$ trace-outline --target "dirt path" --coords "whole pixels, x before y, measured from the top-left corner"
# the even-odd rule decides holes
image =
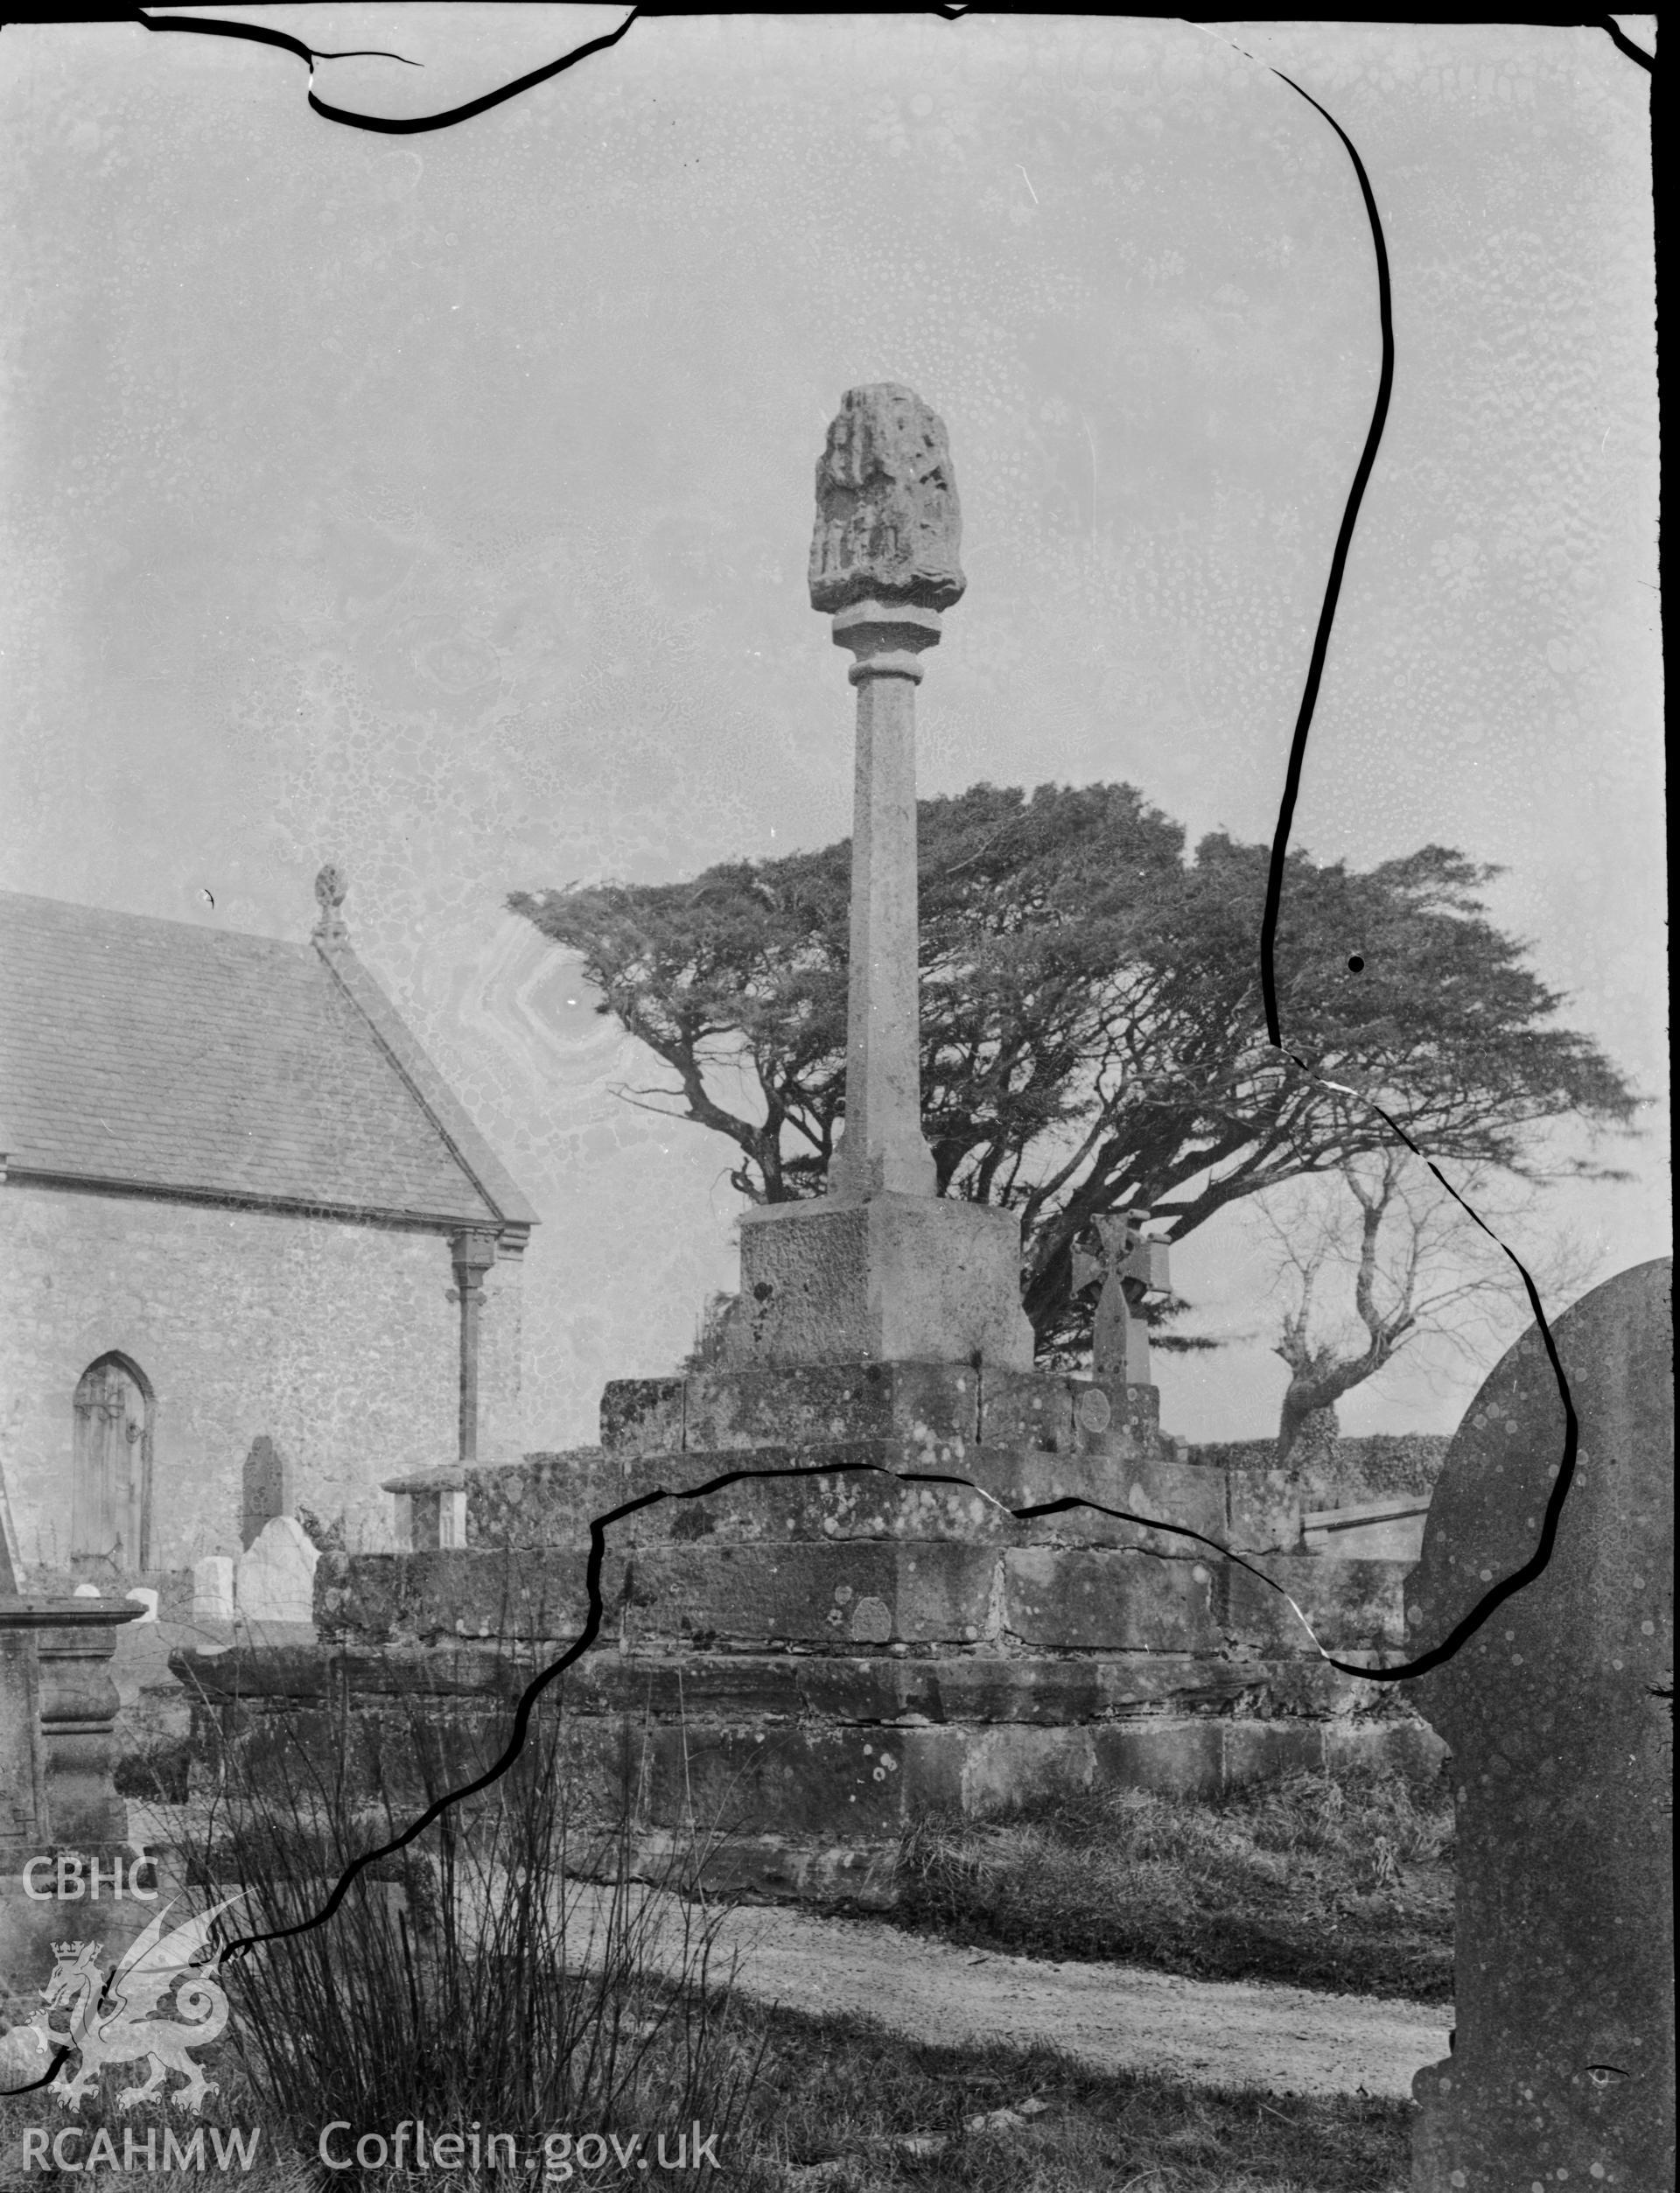
[[[1048,1963],[954,1946],[877,1922],[821,1917],[783,1908],[747,1908],[727,1916],[718,1943],[725,1956],[738,1955],[737,1983],[750,1993],[804,2012],[858,2014],[922,2041],[957,2045],[1000,2041],[1017,2047],[1051,2044],[1100,2070],[1145,2070],[1204,2084],[1257,2086],[1276,2093],[1409,2096],[1413,2073],[1446,2056],[1446,2011],[1440,2006],[1321,1993],[1279,1985],[1201,1982],[1116,1964]]]
[[[1281,1985],[1198,1981],[1125,1965],[1043,1961],[953,1945],[874,1920],[822,1916],[792,1908],[750,1906],[726,1915],[718,1937],[722,1966],[738,1958],[737,1982],[750,1995],[806,2013],[858,2014],[920,2041],[959,2046],[996,2041],[1018,2048],[1049,2044],[1102,2071],[1150,2070],[1187,2082],[1312,2095],[1352,2092],[1407,2098],[1415,2071],[1446,2056],[1449,2013],[1444,2006],[1323,1993]],[[662,1959],[680,1960],[682,1905],[644,1889],[655,1906],[653,1941]],[[574,1883],[577,1916],[585,1935],[602,1923],[609,1892]]]

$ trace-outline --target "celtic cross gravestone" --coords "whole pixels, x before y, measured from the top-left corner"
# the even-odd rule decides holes
[[[1102,1281],[1093,1326],[1093,1370],[1097,1375],[1121,1377],[1130,1384],[1151,1384],[1151,1365],[1147,1328],[1140,1313],[1145,1293],[1166,1292],[1171,1285],[1167,1244],[1146,1239],[1140,1231],[1151,1214],[1142,1208],[1126,1213],[1097,1216],[1093,1225],[1100,1247],[1096,1256],[1076,1249],[1073,1257],[1073,1279],[1076,1292]]]

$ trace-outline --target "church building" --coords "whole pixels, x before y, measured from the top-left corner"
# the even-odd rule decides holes
[[[387,1476],[425,1464],[519,1453],[519,1260],[536,1216],[348,942],[341,872],[327,867],[316,882],[320,913],[311,941],[298,944],[0,893],[0,1523],[18,1584],[73,1574],[106,1587],[240,1551],[248,1464],[284,1472],[294,1501],[355,1551],[391,1544]]]

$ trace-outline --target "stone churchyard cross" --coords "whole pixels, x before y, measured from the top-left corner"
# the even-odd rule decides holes
[[[920,1127],[914,691],[923,675],[920,655],[940,641],[943,613],[961,599],[960,514],[945,425],[910,389],[884,382],[847,391],[816,468],[816,520],[808,566],[811,605],[832,618],[832,639],[855,658],[847,674],[857,692],[844,1127],[820,1200],[761,1206],[743,1217],[741,1306],[726,1329],[724,1359],[740,1364],[903,1360],[979,1361],[1030,1369],[1032,1334],[1019,1304],[1019,1223],[1008,1211],[936,1195],[935,1167]]]
[[[832,639],[856,658],[847,675],[857,693],[845,1123],[827,1176],[830,1195],[865,1195],[886,1188],[930,1197],[935,1191],[935,1166],[920,1125],[914,692],[924,674],[918,656],[942,639],[942,612],[960,599],[967,584],[959,566],[960,516],[943,424],[910,391],[889,384],[848,392],[817,469],[817,515],[808,574],[813,606],[833,613]]]
[[[1098,1216],[1093,1223],[1101,1250],[1096,1257],[1076,1249],[1072,1258],[1074,1291],[1081,1291],[1100,1279],[1102,1283],[1094,1321],[1092,1367],[1096,1375],[1123,1377],[1129,1385],[1152,1384],[1148,1333],[1140,1311],[1145,1293],[1166,1293],[1170,1286],[1167,1244],[1145,1239],[1140,1230],[1151,1216],[1148,1209],[1138,1208],[1126,1213]]]

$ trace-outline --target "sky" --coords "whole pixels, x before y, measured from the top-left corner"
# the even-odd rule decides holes
[[[1337,118],[1369,172],[1392,261],[1396,362],[1391,414],[1354,545],[1309,752],[1293,842],[1360,867],[1437,842],[1502,868],[1488,906],[1646,1097],[1643,1136],[1606,1153],[1634,1177],[1561,1191],[1550,1218],[1590,1241],[1602,1276],[1667,1251],[1662,802],[1648,76],[1595,30],[1318,24],[1214,26],[1110,17],[785,16],[638,20],[614,47],[466,123],[402,137],[337,126],[307,107],[305,66],[276,50],[115,24],[10,26],[0,39],[0,505],[1,886],[302,942],[323,862],[348,869],[351,937],[542,1215],[525,1270],[527,1436],[536,1447],[587,1440],[606,1380],[669,1371],[735,1266],[726,1146],[619,1095],[654,1077],[560,956],[503,904],[508,891],[611,878],[653,881],[833,841],[850,829],[852,695],[805,585],[815,459],[848,386],[905,381],[945,419],[962,503],[967,589],[918,694],[921,788],[1125,780],[1186,828],[1269,842],[1330,552],[1371,410],[1380,355],[1371,238],[1347,151],[1279,68]],[[441,111],[622,24],[625,9],[425,5],[204,10],[404,56],[318,62],[322,99],[390,116]],[[1284,1383],[1251,1226],[1233,1214],[1174,1249],[1174,1282],[1231,1347],[1158,1361],[1165,1424],[1191,1440],[1267,1434]],[[1346,1430],[1452,1430],[1476,1386],[1473,1366],[1404,1363],[1343,1404]],[[1618,18],[1649,50],[1655,18]]]

